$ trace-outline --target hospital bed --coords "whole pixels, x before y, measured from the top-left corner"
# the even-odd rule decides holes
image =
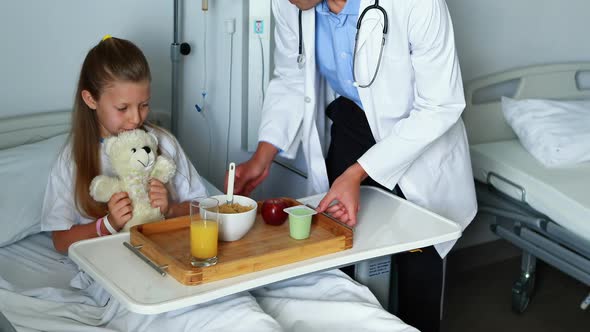
[[[115,330],[142,331],[154,330],[191,331],[219,330],[261,331],[346,329],[358,331],[417,331],[383,309],[368,288],[354,281],[338,270],[319,272],[272,284],[249,292],[245,291],[207,302],[163,313],[146,315],[132,312],[109,294],[105,289],[86,274],[71,259],[54,251],[50,234],[38,232],[41,202],[50,165],[65,140],[65,133],[69,129],[70,111],[43,113],[0,119],[0,179],[4,192],[0,194],[0,206],[3,210],[0,225],[0,233],[7,234],[8,228],[28,224],[12,243],[0,243],[0,329],[9,331],[14,327],[18,331],[111,331]],[[11,209],[13,202],[18,202],[21,220],[14,220]],[[220,193],[218,189],[207,183],[210,194]],[[14,201],[20,195],[25,195],[25,199]]]
[[[522,249],[521,271],[512,288],[512,309],[521,314],[527,307],[534,292],[536,259],[540,259],[587,285],[590,285],[590,194],[590,163],[584,163],[568,168],[546,168],[526,150],[504,118],[500,99],[503,95],[517,100],[524,99],[578,100],[590,98],[590,90],[580,88],[582,74],[590,70],[590,62],[567,64],[534,66],[496,74],[469,82],[466,86],[466,109],[463,116],[468,133],[473,171],[476,182],[479,212],[494,216],[491,229],[495,234]]]

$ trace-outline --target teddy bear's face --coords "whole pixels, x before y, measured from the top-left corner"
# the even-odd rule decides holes
[[[144,173],[149,173],[153,167],[156,159],[157,141],[155,136],[140,129],[129,131],[121,133],[117,136],[111,137],[105,140],[106,147],[106,152],[109,157],[112,166],[115,172],[120,176],[131,174]]]

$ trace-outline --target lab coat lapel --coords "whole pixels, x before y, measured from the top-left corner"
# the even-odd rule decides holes
[[[314,78],[316,70],[315,69],[315,9],[313,8],[302,12],[302,32],[303,44],[305,59],[305,81],[306,85],[305,89],[307,90],[310,88],[315,90],[315,85],[309,85],[310,81],[315,84],[315,78]]]
[[[321,111],[318,107],[323,108],[323,103],[319,101],[320,94],[318,89],[319,81],[319,73],[316,69],[315,56],[315,8],[302,12],[302,29],[304,52],[306,60],[305,65],[304,91],[305,105],[304,117],[302,126],[303,132],[302,147],[307,160],[308,178],[308,193],[317,193],[326,192],[329,188],[326,169],[320,142],[321,141],[316,126],[316,111]]]

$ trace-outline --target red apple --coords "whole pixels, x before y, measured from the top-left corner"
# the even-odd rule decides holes
[[[290,206],[284,199],[276,198],[278,199],[269,199],[264,201],[262,205],[261,212],[263,219],[266,224],[273,225],[277,226],[283,224],[287,218],[288,214],[282,210]]]

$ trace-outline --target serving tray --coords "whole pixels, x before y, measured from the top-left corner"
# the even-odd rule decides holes
[[[352,248],[353,240],[353,230],[322,214],[313,215],[310,238],[303,240],[295,240],[290,237],[288,221],[279,226],[268,225],[264,223],[260,214],[260,202],[253,228],[242,239],[232,242],[218,242],[218,264],[208,267],[193,267],[190,263],[189,215],[164,221],[140,225],[132,227],[130,231],[130,241],[132,246],[136,248],[151,261],[150,265],[166,269],[167,273],[184,285],[197,285],[271,268]],[[290,199],[292,206],[302,204],[294,200]]]

